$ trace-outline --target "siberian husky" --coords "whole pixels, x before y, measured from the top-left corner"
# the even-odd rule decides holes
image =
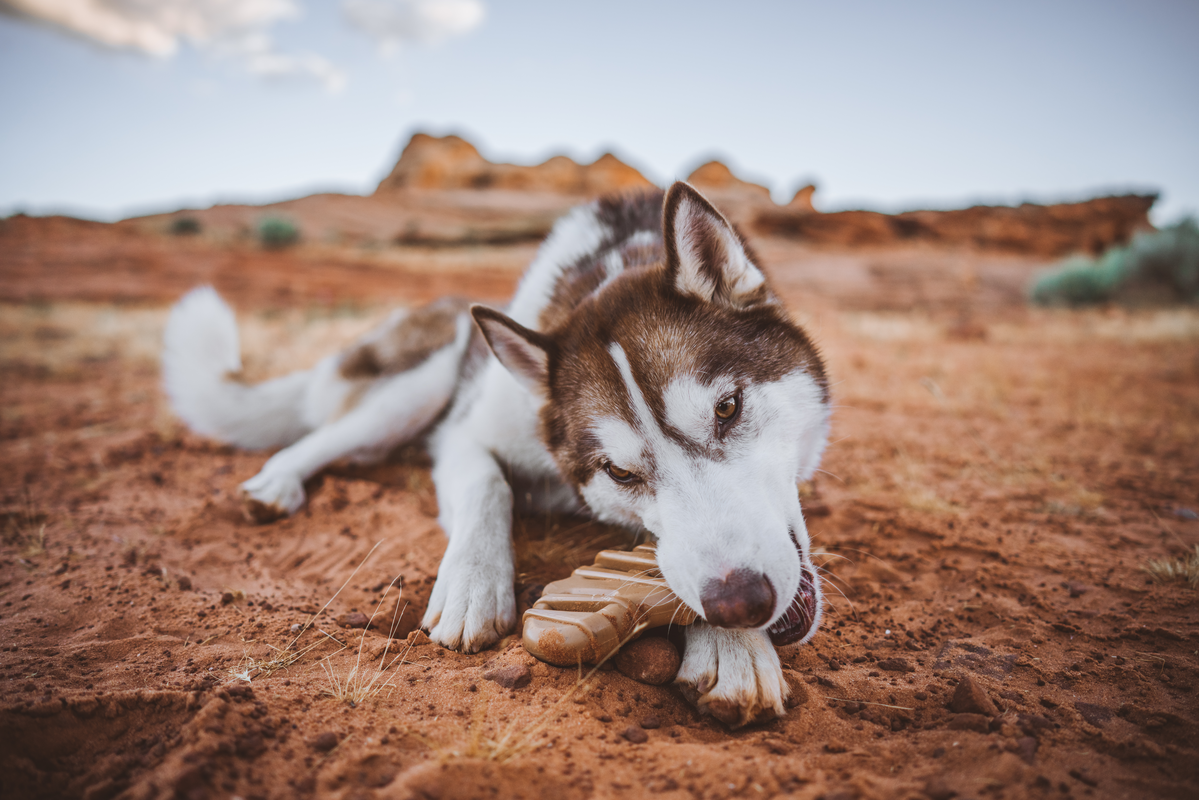
[[[238,381],[239,345],[234,315],[211,288],[195,289],[174,307],[165,332],[164,381],[177,414],[196,432],[246,448],[280,448],[241,488],[247,514],[260,522],[292,514],[304,504],[304,481],[336,459],[377,459],[399,444],[420,437],[428,444],[447,547],[422,625],[446,648],[478,652],[514,629],[516,618],[511,521],[515,491],[540,486],[542,507],[580,513],[653,534],[663,578],[700,620],[687,629],[678,683],[695,705],[734,726],[781,715],[789,692],[774,645],[807,641],[819,627],[823,603],[796,487],[817,469],[829,430],[829,396],[823,364],[812,342],[788,316],[740,234],[692,187],[679,181],[667,191],[603,199],[575,209],[555,224],[505,311],[450,300],[395,315],[343,353],[328,357],[312,369],[253,386]]]

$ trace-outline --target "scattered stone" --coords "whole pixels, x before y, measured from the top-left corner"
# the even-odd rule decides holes
[[[1086,722],[1096,727],[1103,727],[1111,718],[1114,714],[1109,708],[1099,705],[1082,702],[1075,702],[1074,707]]]
[[[187,576],[180,576],[176,582],[180,591],[190,591],[192,588],[192,580]]]
[[[633,744],[638,744],[645,743],[648,739],[648,735],[641,727],[634,725],[629,725],[620,735]]]
[[[220,601],[222,605],[227,605],[233,603],[235,598],[232,592],[224,592],[221,596]]]
[[[1084,584],[1076,582],[1067,582],[1066,587],[1071,598],[1077,598],[1089,591],[1090,587]]]
[[[421,645],[429,643],[431,641],[425,632],[418,628],[409,633],[406,640],[407,644],[411,647],[415,647]]]
[[[810,699],[810,693],[805,682],[797,672],[789,669],[784,669],[783,673],[785,681],[790,689],[790,693],[784,703],[786,708],[794,708],[808,703]]]
[[[530,683],[532,675],[528,666],[521,664],[516,664],[494,668],[484,673],[484,678],[496,683],[502,687],[509,689],[517,689],[525,687]]]
[[[370,620],[364,613],[355,611],[343,614],[337,619],[337,625],[340,627],[356,629],[364,629],[369,626]]]
[[[948,724],[948,728],[952,730],[969,730],[985,734],[989,732],[989,719],[985,716],[981,714],[969,713],[960,713],[953,716]]]
[[[950,710],[960,714],[976,714],[990,717],[999,714],[997,709],[983,688],[967,675],[960,679],[949,705]]]
[[[320,734],[312,741],[311,746],[316,750],[320,752],[327,753],[334,749],[339,743],[339,738],[337,734],[332,732],[325,732]]]
[[[647,730],[659,729],[661,725],[660,719],[653,714],[642,719],[639,723],[640,727]]]
[[[950,788],[942,777],[937,776],[932,778],[927,782],[924,792],[931,800],[950,800],[958,794],[956,790]]]
[[[1038,741],[1029,735],[1016,740],[1014,752],[1028,765],[1033,765],[1038,747]]]
[[[303,627],[300,623],[293,623],[289,629],[290,633],[294,635],[298,634],[302,631]]]
[[[612,722],[612,717],[607,714],[603,714],[596,717],[597,720],[602,723],[608,723]]]
[[[621,673],[640,682],[655,685],[661,685],[673,680],[681,663],[678,651],[674,644],[664,637],[652,636],[637,640],[625,646],[617,655],[615,659],[616,667]]]
[[[1033,714],[1017,714],[1017,724],[1025,733],[1031,736],[1035,736],[1039,731],[1056,728],[1056,724],[1044,716]]]
[[[1059,704],[1051,699],[1042,697],[1044,698],[1040,698],[1039,703],[1044,707],[1048,709],[1052,709],[1057,708]]]
[[[909,663],[906,659],[900,658],[889,658],[877,662],[878,669],[894,672],[915,672],[915,667]]]

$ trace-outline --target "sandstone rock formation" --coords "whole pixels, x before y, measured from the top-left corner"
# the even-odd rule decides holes
[[[798,189],[786,208],[796,211],[807,212],[815,212],[812,198],[817,188],[814,184],[808,184]]]
[[[1097,254],[1114,245],[1125,244],[1137,230],[1152,229],[1148,216],[1157,194],[1102,197],[1083,202],[1051,205],[1025,203],[1018,206],[976,206],[964,209],[941,211],[926,210],[892,214],[864,211],[816,213],[810,208],[810,192],[806,208],[798,196],[789,206],[759,209],[749,226],[760,235],[798,239],[815,244],[839,246],[892,245],[911,241],[953,246],[967,245],[977,249],[1052,257],[1081,253]]]
[[[754,199],[769,201],[770,193],[766,187],[737,178],[726,165],[719,161],[710,161],[695,169],[688,177],[686,181],[702,192],[717,195],[748,195]]]
[[[536,166],[493,163],[484,158],[472,144],[457,136],[434,137],[419,132],[409,140],[392,172],[378,185],[375,195],[383,195],[406,189],[505,189],[591,196],[653,186],[643,175],[611,154],[605,154],[591,164],[581,165],[566,156],[556,156]]]

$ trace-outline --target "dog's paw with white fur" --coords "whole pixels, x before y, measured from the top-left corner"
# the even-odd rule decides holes
[[[259,523],[266,523],[292,515],[302,507],[306,499],[303,483],[299,476],[282,470],[272,470],[269,466],[253,477],[241,484],[240,490],[243,512],[249,521]]]
[[[421,626],[428,630],[431,639],[447,648],[470,653],[479,652],[497,641],[515,627],[516,607],[514,587],[514,570],[510,559],[489,560],[476,553],[459,556],[451,545],[439,568],[439,573]]]
[[[784,714],[784,703],[790,692],[776,651],[766,632],[754,629],[723,629],[698,622],[687,629],[685,650],[676,681],[685,697],[703,713],[708,713],[732,727],[771,720]]]

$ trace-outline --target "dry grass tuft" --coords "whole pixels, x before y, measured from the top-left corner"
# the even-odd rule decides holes
[[[388,585],[370,618],[369,622],[360,639],[354,665],[343,679],[329,665],[329,656],[320,662],[331,686],[323,692],[354,707],[378,695],[386,688],[394,690],[395,686],[386,679],[385,674],[398,664],[411,663],[405,660],[411,649],[412,644],[397,645],[393,656],[388,661],[388,655],[394,640],[394,636],[407,605],[396,604],[387,639],[377,667],[362,664],[362,652],[366,639],[366,635],[392,587],[396,585],[397,578]],[[402,595],[402,584],[399,590]]]
[[[1199,588],[1199,545],[1196,545],[1191,553],[1181,557],[1147,561],[1141,568],[1159,582],[1168,582],[1179,581],[1187,583],[1191,588]]]
[[[335,637],[320,628],[315,628],[324,637],[300,649],[296,649],[296,645],[317,619],[333,602],[341,593],[382,543],[382,541],[376,543],[342,585],[324,605],[307,619],[293,638],[284,648],[278,648],[268,643],[267,645],[275,653],[270,658],[259,660],[244,652],[243,659],[236,667],[230,668],[228,672],[233,680],[251,682],[254,677],[269,677],[277,672],[288,669],[293,666],[314,649],[327,641],[331,641],[340,646],[338,650],[326,657],[326,659],[345,649],[346,645]]]
[[[578,678],[573,686],[561,697],[549,706],[532,722],[523,726],[516,722],[511,723],[495,739],[484,735],[483,730],[487,705],[486,698],[481,697],[474,710],[468,739],[464,748],[460,750],[449,750],[444,754],[454,757],[474,758],[503,763],[536,749],[546,743],[537,739],[561,711],[563,705],[574,700],[579,701],[589,693],[596,683],[593,678],[607,660],[614,656],[626,644],[641,634],[646,628],[645,624],[640,624],[584,675],[581,663]]]
[[[17,548],[20,558],[26,560],[36,557],[45,552],[45,532],[47,525],[47,515],[36,508],[31,496],[26,488],[23,505],[21,507],[5,512],[2,538],[5,545]]]

